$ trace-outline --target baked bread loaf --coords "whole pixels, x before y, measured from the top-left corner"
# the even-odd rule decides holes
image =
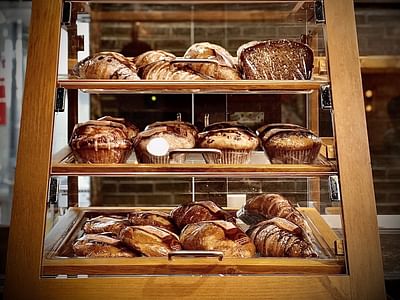
[[[188,224],[194,223],[202,221],[215,220],[223,220],[233,222],[235,222],[235,218],[212,201],[200,201],[196,202],[192,202],[186,203],[174,208],[170,213],[171,217],[180,230]]]
[[[276,217],[269,220],[263,221],[249,228],[247,232],[251,239],[254,243],[258,253],[262,256],[283,257],[317,257],[318,255],[312,244],[303,237],[302,230],[296,225],[285,219]]]
[[[127,248],[122,246],[121,241],[115,238],[110,237],[106,235],[96,234],[86,234],[79,238],[73,245],[73,250],[75,255],[78,256],[88,257],[92,258],[97,257],[107,258],[124,257],[135,257],[136,255],[133,251]]]
[[[128,127],[122,123],[113,121],[97,120],[91,120],[84,123],[80,123],[76,124],[73,130],[69,144],[76,161],[80,163],[122,163],[126,162],[133,150],[133,145],[132,136],[136,135],[133,132],[138,129],[135,126]]]
[[[227,50],[222,47],[218,45],[206,42],[202,42],[200,43],[196,43],[189,47],[184,55],[184,58],[195,59],[210,60],[210,63],[205,62],[193,63],[185,63],[189,68],[197,72],[213,79],[222,80],[240,80],[241,77],[234,59]]]
[[[202,148],[212,148],[221,150],[222,156],[212,153],[205,153],[203,156],[207,163],[221,164],[247,164],[250,160],[251,152],[257,148],[259,144],[259,140],[256,134],[249,129],[242,125],[239,126],[231,125],[227,122],[213,124],[205,128],[205,131],[198,134],[198,146]],[[218,129],[211,129],[216,128]]]
[[[155,211],[134,211],[129,213],[128,217],[130,224],[134,226],[151,225],[157,227],[161,227],[166,229],[176,234],[178,228],[173,224],[172,219],[169,214],[163,212]]]
[[[180,235],[180,240],[185,250],[207,250],[222,251],[225,257],[249,258],[255,256],[255,246],[247,235],[232,223],[224,221],[203,221],[196,223],[188,224],[182,231]]]
[[[313,64],[313,53],[310,47],[302,43],[281,39],[282,40],[253,41],[240,46],[237,51],[237,55],[244,79],[281,80],[304,80],[311,79]]]
[[[102,215],[92,218],[85,222],[83,227],[83,231],[88,234],[95,234],[109,232],[118,236],[121,230],[130,224],[126,217],[116,216],[103,216]]]
[[[179,237],[175,234],[163,228],[147,225],[142,226],[131,226],[124,229],[120,232],[120,238],[123,243],[130,248],[135,250],[146,256],[153,257],[167,256],[170,251],[177,251],[182,249],[181,245],[179,241]]]
[[[73,68],[72,75],[78,78],[87,79],[113,79],[136,80],[140,80],[135,65],[127,58],[121,54],[114,52],[100,52],[86,58],[77,63]]]
[[[237,215],[241,220],[250,225],[258,222],[261,220],[269,219],[274,217],[278,217],[283,218],[293,223],[305,231],[309,231],[305,220],[301,213],[285,198],[278,194],[261,194],[247,200],[245,205],[237,212]]]
[[[258,130],[262,143],[263,148],[271,163],[292,164],[311,164],[315,162],[318,156],[322,144],[322,140],[310,130],[294,125],[290,128],[289,124],[283,124],[282,127],[276,126],[270,128],[266,128]]]
[[[121,163],[126,162],[133,149],[133,144],[129,136],[128,128],[121,123],[109,121],[97,121],[93,120],[75,125],[71,138],[69,143],[76,161],[80,163]]]
[[[181,148],[188,149],[195,147],[197,138],[197,130],[195,126],[187,122],[173,121],[166,121],[164,122],[156,122],[147,126],[144,131],[140,132],[136,138],[134,147],[137,159],[141,163],[155,163],[159,164],[172,163],[183,163],[185,159],[185,154],[176,154],[171,161],[168,151]]]

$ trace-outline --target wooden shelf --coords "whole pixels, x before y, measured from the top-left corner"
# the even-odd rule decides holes
[[[318,160],[317,164],[310,165],[302,164],[270,164],[262,151],[254,151],[249,164],[243,165],[206,164],[200,155],[195,155],[188,158],[186,164],[151,164],[137,163],[134,153],[128,160],[127,163],[119,164],[95,164],[75,163],[68,146],[58,153],[54,155],[51,170],[51,175],[56,176],[89,176],[93,175],[110,176],[124,176],[128,175],[137,176],[160,177],[173,175],[179,177],[193,176],[200,177],[260,177],[287,176],[305,177],[337,175],[335,161],[328,161],[321,154]]]
[[[64,79],[60,78],[56,86],[68,89],[79,89],[85,92],[92,93],[128,93],[132,92],[139,93],[228,93],[262,93],[271,92],[276,93],[280,91],[299,93],[310,93],[314,90],[318,90],[320,86],[329,83],[328,77],[322,77],[317,80],[231,80],[217,80],[213,81],[209,80],[195,81],[161,81],[143,80],[139,81],[117,80],[94,79],[90,80],[84,79]]]
[[[52,229],[45,239],[45,251],[42,270],[44,276],[67,275],[76,275],[80,274],[91,275],[103,275],[118,274],[141,275],[192,274],[285,274],[341,274],[345,273],[343,257],[333,255],[334,251],[334,242],[339,238],[314,208],[299,208],[309,223],[318,225],[319,232],[315,232],[316,241],[315,245],[321,253],[321,258],[287,258],[259,257],[242,259],[236,258],[223,258],[221,262],[216,258],[195,258],[191,257],[179,258],[174,258],[170,260],[166,257],[107,258],[78,258],[73,255],[71,244],[77,239],[81,233],[80,229],[88,218],[101,214],[125,214],[130,211],[140,209],[140,208],[114,207],[92,207],[88,208],[71,208]],[[155,209],[164,211],[172,208],[141,208],[144,210],[151,210]]]

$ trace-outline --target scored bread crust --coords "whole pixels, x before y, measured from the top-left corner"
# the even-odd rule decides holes
[[[298,42],[282,39],[280,40],[254,41],[244,44],[238,48],[237,53],[239,64],[245,79],[255,80],[259,79],[264,80],[304,80],[311,79],[313,64],[313,52],[308,45]]]

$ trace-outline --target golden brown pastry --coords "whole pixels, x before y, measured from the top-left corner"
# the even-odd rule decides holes
[[[188,66],[193,70],[208,77],[219,80],[240,80],[241,78],[240,74],[237,69],[234,59],[227,50],[222,47],[218,45],[206,42],[202,42],[200,43],[196,43],[189,47],[184,55],[184,58],[197,59],[208,59],[214,61],[215,63],[209,62],[211,63],[200,62],[202,63],[184,63]]]
[[[152,50],[143,53],[138,56],[134,59],[134,62],[137,68],[142,68],[152,63],[159,61],[171,61],[175,59],[176,58],[174,54],[161,50]]]
[[[243,208],[238,213],[238,217],[248,224],[253,224],[252,220],[258,221],[260,220],[256,215],[261,215],[263,219],[275,217],[283,218],[295,224],[305,231],[307,231],[306,221],[299,211],[285,198],[278,194],[261,194],[247,200]],[[256,218],[252,218],[253,215]]]
[[[135,257],[136,255],[133,251],[122,246],[121,241],[117,239],[105,235],[95,234],[85,234],[73,244],[73,250],[75,255],[93,258],[96,257],[110,258],[121,257]]]
[[[253,257],[255,254],[255,246],[247,235],[237,227],[232,222],[220,221],[205,221],[189,224],[181,231],[180,240],[184,249],[187,250],[207,250],[222,251],[225,257],[233,257],[244,258]]]
[[[263,256],[282,257],[317,257],[318,255],[312,244],[305,239],[302,234],[302,230],[296,225],[282,218],[275,217],[269,220],[263,221],[251,227],[247,232],[254,243],[258,252]]]
[[[136,136],[139,132],[139,128],[135,125],[124,118],[120,118],[109,116],[105,116],[98,119],[100,121],[110,121],[124,124],[126,126],[127,130],[127,137],[133,141]]]
[[[126,217],[114,216],[103,216],[102,215],[92,218],[85,222],[83,227],[83,231],[88,234],[95,234],[99,233],[110,232],[118,236],[120,231],[128,225],[130,224]]]
[[[262,143],[263,148],[271,163],[292,164],[310,164],[315,163],[319,153],[322,144],[322,140],[310,130],[297,125],[285,124],[280,125],[274,123],[274,126],[268,127],[263,127],[258,130]]]
[[[120,238],[123,243],[130,248],[141,253],[146,256],[153,257],[167,256],[169,252],[181,250],[182,248],[177,235],[163,228],[147,225],[142,226],[131,226],[124,229],[120,232]]]
[[[172,162],[183,163],[185,159],[185,154],[179,154],[174,156],[174,160],[170,162],[169,151],[181,148],[186,149],[195,148],[197,137],[197,130],[191,123],[176,121],[166,121],[164,122],[156,122],[147,126],[145,130],[139,133],[136,138],[134,147],[135,149],[136,156],[139,162],[144,163],[158,163],[163,164]]]
[[[251,152],[257,148],[259,144],[259,140],[256,134],[249,129],[242,125],[236,125],[225,122],[213,124],[204,129],[209,129],[198,134],[198,146],[202,148],[211,148],[221,150],[223,156],[219,157],[218,155],[211,153],[212,154],[207,153],[203,155],[207,163],[238,164],[245,164],[249,162],[251,157]]]
[[[181,64],[176,64],[169,61],[160,60],[149,64],[141,68],[140,75],[142,79],[153,80],[190,81],[203,80],[210,79],[198,73],[197,73],[189,68],[184,66]]]
[[[133,151],[132,132],[122,122],[91,120],[84,123],[76,124],[73,130],[69,144],[76,161],[80,163],[124,163]]]
[[[181,229],[188,224],[194,223],[202,221],[213,220],[224,220],[232,222],[236,222],[235,221],[234,217],[227,212],[211,201],[200,201],[196,202],[191,202],[183,204],[173,209],[170,214],[176,225]]]
[[[76,64],[73,69],[72,74],[78,78],[87,79],[113,79],[136,80],[140,79],[137,74],[135,65],[127,58],[121,54],[114,52],[100,52],[86,58]]]
[[[176,234],[178,228],[173,224],[172,219],[169,214],[163,212],[157,211],[135,211],[129,213],[128,217],[130,224],[134,226],[147,225],[151,225],[157,227],[161,227],[166,229]]]
[[[313,53],[310,47],[304,44],[298,42],[281,39],[282,40],[253,41],[240,46],[237,51],[237,55],[244,79],[285,80],[302,80],[311,79],[313,64]]]

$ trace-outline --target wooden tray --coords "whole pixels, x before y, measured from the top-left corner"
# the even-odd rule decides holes
[[[334,255],[334,244],[338,237],[314,208],[299,208],[312,228],[315,239],[315,244],[320,252],[320,257],[316,259],[306,258],[273,258],[261,257],[241,259],[235,258],[223,258],[220,262],[217,258],[199,257],[186,257],[169,259],[164,257],[108,258],[78,258],[73,256],[72,244],[82,233],[81,229],[86,219],[99,215],[122,215],[141,208],[126,207],[122,208],[116,207],[112,208],[92,207],[90,208],[70,208],[67,212],[53,228],[46,237],[42,269],[42,276],[69,275],[167,275],[190,274],[270,274],[274,273],[297,274],[341,274],[345,273],[344,257]],[[158,208],[143,208],[143,210],[150,210],[167,211],[172,208]]]

